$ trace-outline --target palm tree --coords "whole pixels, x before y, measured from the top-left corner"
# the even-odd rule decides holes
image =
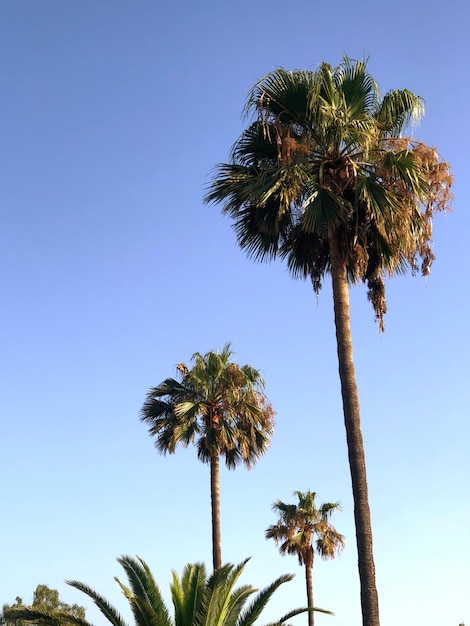
[[[161,592],[148,566],[142,559],[123,556],[117,560],[124,569],[128,580],[127,585],[115,578],[128,602],[134,618],[135,626],[253,626],[271,597],[280,585],[292,579],[292,575],[284,575],[275,580],[272,584],[259,592],[250,585],[234,588],[244,569],[247,560],[236,566],[229,564],[223,566],[207,577],[204,565],[200,563],[186,566],[180,579],[174,571],[170,588],[174,611],[173,619],[164,601]],[[22,620],[39,623],[43,626],[93,626],[89,622],[70,613],[42,612],[29,610],[22,608],[9,607],[4,616],[9,621]],[[84,583],[77,581],[65,581],[89,596],[112,626],[128,626],[117,609],[113,606],[100,594]],[[292,617],[309,609],[297,609],[280,618],[275,624],[281,624]],[[315,609],[325,613],[332,614],[322,609]],[[251,596],[250,605],[244,607]]]
[[[340,552],[344,545],[344,536],[337,532],[333,525],[329,521],[333,513],[341,510],[339,503],[323,503],[318,509],[315,502],[316,493],[309,491],[303,493],[299,491],[293,492],[298,499],[298,504],[287,504],[279,500],[274,503],[272,509],[279,514],[279,521],[267,529],[265,535],[267,539],[273,539],[279,547],[279,551],[282,555],[289,554],[297,555],[300,564],[305,567],[307,602],[308,607],[314,607],[313,586],[312,577],[315,551],[324,559],[332,559]],[[308,626],[314,626],[314,612],[308,612]]]
[[[326,274],[331,274],[339,367],[354,504],[363,622],[364,626],[379,626],[379,616],[365,460],[350,327],[349,285],[364,281],[381,331],[386,307],[384,277],[411,270],[429,274],[434,256],[431,249],[432,218],[435,212],[449,208],[451,179],[449,164],[440,160],[437,151],[405,135],[410,122],[419,118],[423,110],[422,99],[407,90],[390,91],[381,99],[377,84],[367,71],[366,63],[345,58],[335,69],[323,62],[316,72],[275,70],[259,81],[250,92],[245,112],[256,117],[233,146],[231,163],[218,165],[205,199],[209,202],[222,202],[222,212],[232,217],[239,245],[254,259],[262,261],[277,257],[285,258],[293,277],[310,278],[317,295]]]
[[[264,382],[259,371],[248,365],[240,366],[230,361],[232,352],[228,343],[220,352],[212,351],[204,355],[196,352],[192,358],[192,367],[188,368],[184,363],[177,366],[180,380],[169,378],[148,392],[147,399],[141,411],[141,419],[149,425],[149,434],[155,438],[155,445],[160,454],[174,453],[178,443],[187,446],[193,442],[196,446],[199,460],[210,465],[213,561],[214,570],[222,566],[221,547],[219,464],[220,456],[224,456],[227,469],[233,469],[242,462],[249,470],[267,450],[274,425],[274,410],[263,392]]]

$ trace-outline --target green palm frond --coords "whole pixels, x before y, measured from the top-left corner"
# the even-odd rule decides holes
[[[236,626],[240,618],[240,615],[247,601],[256,591],[251,585],[243,585],[232,592],[225,617],[223,621],[223,626]]]
[[[306,279],[311,278],[316,294],[320,289],[323,277],[329,265],[329,250],[327,241],[323,232],[319,235],[312,233],[307,233],[303,230],[301,225],[297,224],[296,226],[287,232],[279,252],[281,258],[287,259],[288,268],[293,277]]]
[[[173,579],[172,583],[170,587],[175,613],[175,626],[186,626],[195,622],[197,613],[200,609],[204,590],[207,578],[205,567],[202,563],[192,564],[188,564],[184,569],[181,580],[175,572],[172,573]]]
[[[246,252],[247,256],[261,262],[276,258],[282,241],[282,233],[291,225],[291,218],[289,213],[284,211],[280,213],[277,210],[277,203],[273,201],[257,208],[250,205],[238,213],[233,224],[239,246]]]
[[[100,611],[113,626],[128,626],[118,611],[100,594],[84,583],[74,580],[66,580],[65,582],[69,585],[81,591],[91,598]]]
[[[138,597],[131,597],[133,598],[128,598],[130,606],[135,622],[136,626],[160,626],[160,620],[158,614],[155,613],[147,601]]]
[[[224,626],[225,620],[230,610],[230,605],[231,595],[248,559],[237,566],[227,564],[215,570],[209,578],[207,582],[201,604],[200,612],[198,614],[195,626]]]
[[[181,420],[190,421],[194,421],[197,416],[200,412],[204,410],[203,406],[200,402],[189,400],[185,400],[176,404],[172,409],[177,418]]]
[[[276,622],[272,625],[276,624],[278,625],[283,624],[288,620],[300,614],[311,611],[318,612],[329,615],[334,616],[335,614],[328,610],[317,607],[310,608],[301,608],[295,609],[289,612],[283,616]]]
[[[325,560],[333,558],[341,552],[345,544],[345,537],[334,530],[326,530],[315,543],[316,552]]]
[[[246,115],[250,115],[254,110],[261,111],[262,120],[264,114],[283,123],[302,120],[307,106],[312,85],[312,73],[298,70],[293,72],[280,68],[261,79],[252,89],[249,94],[245,111]]]
[[[268,586],[259,592],[257,594],[252,600],[247,608],[240,616],[235,626],[252,626],[257,620],[275,591],[283,584],[293,579],[292,575],[287,574],[278,578]]]
[[[168,625],[170,624],[168,611],[165,605],[159,588],[154,579],[149,567],[144,560],[139,557],[135,558],[126,555],[117,559],[119,563],[125,571],[134,597],[145,600],[154,611],[163,614],[167,617]]]
[[[377,84],[371,75],[367,72],[367,62],[355,61],[345,56],[342,62],[334,72],[334,80],[336,89],[339,90],[342,95],[346,111],[349,119],[354,119],[360,117],[377,108],[379,100],[379,89]]]
[[[394,230],[397,215],[400,211],[400,206],[393,195],[386,190],[379,182],[370,177],[362,177],[358,182],[356,192],[356,200],[364,209],[364,215],[361,226],[369,226],[370,222],[379,233],[382,237],[386,238],[389,232]]]
[[[400,180],[406,185],[406,187],[415,197],[424,201],[429,191],[429,182],[425,172],[422,168],[419,160],[413,150],[408,149],[396,152],[387,152],[384,156],[383,163],[385,168],[390,172],[391,176]]]
[[[4,620],[11,622],[15,622],[20,620],[33,623],[39,626],[92,626],[92,624],[86,620],[77,617],[68,612],[54,611],[50,613],[27,608],[11,607],[5,609],[2,615]]]
[[[342,510],[341,504],[338,502],[327,502],[329,503],[324,503],[319,507],[319,511],[322,518],[326,520],[330,519],[334,512],[341,512]]]
[[[270,166],[275,167],[278,154],[278,147],[272,133],[267,132],[264,125],[260,121],[256,121],[249,126],[243,133],[238,141],[234,144],[231,154],[231,159],[244,167],[256,168],[262,166]]]
[[[337,227],[344,221],[344,217],[348,212],[348,208],[344,200],[325,188],[317,187],[304,202],[304,212],[301,225],[302,231],[308,234],[324,235],[329,225],[333,227]]]
[[[386,136],[395,136],[400,135],[406,129],[410,122],[416,122],[421,118],[424,113],[424,103],[421,97],[417,96],[410,91],[406,89],[404,90],[393,90],[388,92],[384,97],[375,115],[375,118],[379,124],[381,129]]]

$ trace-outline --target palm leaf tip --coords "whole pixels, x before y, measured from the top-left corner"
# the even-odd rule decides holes
[[[324,609],[317,607],[311,607],[309,608],[301,608],[295,609],[286,614],[282,617],[281,617],[277,623],[281,624],[294,617],[300,614],[307,612],[318,612],[329,615],[334,616],[334,612]]]

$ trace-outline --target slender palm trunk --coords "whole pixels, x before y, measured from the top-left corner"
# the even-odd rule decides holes
[[[307,595],[307,606],[310,608],[314,607],[313,586],[313,555],[311,561],[312,562],[305,562],[306,589]],[[308,611],[308,626],[314,626],[314,611]]]
[[[332,233],[329,237],[335,320],[339,366],[350,470],[352,482],[360,583],[363,626],[379,626],[379,616],[378,597],[375,578],[375,568],[373,554],[372,536],[364,449],[360,421],[360,411],[353,356],[350,320],[349,291],[345,264],[341,255],[339,242],[336,234]]]
[[[221,546],[220,515],[220,491],[219,468],[219,455],[212,455],[210,463],[211,495],[212,530],[213,570],[219,569],[222,565]]]

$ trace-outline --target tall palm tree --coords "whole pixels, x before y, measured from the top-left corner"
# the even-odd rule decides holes
[[[366,63],[345,58],[335,69],[323,62],[316,72],[275,70],[259,81],[250,92],[246,112],[256,117],[233,146],[231,163],[219,165],[205,199],[209,202],[222,202],[222,212],[232,217],[239,245],[253,258],[262,261],[279,256],[286,259],[290,272],[296,277],[310,278],[317,295],[326,274],[331,274],[340,377],[354,504],[363,622],[364,626],[379,626],[379,616],[365,460],[350,327],[349,285],[364,281],[381,330],[386,309],[384,278],[410,270],[427,275],[434,257],[431,248],[432,219],[435,212],[448,209],[451,199],[450,187],[452,180],[448,163],[441,161],[436,150],[405,135],[410,123],[423,113],[422,99],[407,90],[394,90],[381,97],[376,83],[367,70]]]
[[[344,536],[337,532],[329,520],[334,512],[341,510],[339,503],[323,503],[318,508],[315,501],[316,493],[309,490],[305,493],[298,491],[293,492],[298,499],[298,504],[287,504],[279,500],[274,503],[272,508],[279,516],[278,522],[274,525],[269,526],[265,533],[266,539],[273,539],[279,546],[279,551],[282,555],[291,554],[298,556],[299,564],[305,566],[307,601],[308,607],[314,607],[313,584],[312,577],[315,551],[324,559],[332,559],[340,552],[344,545]],[[314,612],[308,612],[308,626],[314,626]]]
[[[204,565],[200,563],[186,566],[180,579],[174,571],[170,587],[172,600],[174,607],[174,617],[170,617],[170,612],[163,599],[162,594],[148,566],[142,559],[123,556],[117,560],[124,569],[128,580],[127,585],[115,578],[129,604],[134,618],[135,626],[253,626],[271,597],[280,585],[292,579],[292,575],[283,575],[259,592],[249,584],[234,588],[244,569],[247,560],[236,566],[229,564],[223,566],[207,577]],[[90,622],[73,614],[42,611],[33,611],[23,608],[9,607],[4,616],[7,621],[23,620],[30,623],[39,623],[43,626],[93,626]],[[117,609],[113,606],[100,594],[84,583],[77,581],[65,581],[89,596],[112,626],[128,626]],[[280,624],[307,609],[297,609],[283,616],[275,624]],[[324,613],[332,614],[322,609],[315,609]],[[251,600],[249,605],[245,606],[250,596]]]
[[[193,355],[191,369],[183,363],[177,367],[180,380],[169,378],[149,391],[141,412],[141,419],[149,425],[149,434],[155,438],[155,445],[160,454],[174,453],[178,443],[186,446],[195,442],[199,460],[210,465],[213,561],[214,570],[222,566],[221,550],[219,460],[222,455],[229,470],[233,469],[242,462],[249,470],[267,450],[274,425],[274,410],[263,392],[264,382],[259,371],[248,365],[240,366],[230,361],[232,352],[228,343],[220,352],[211,351],[204,355],[197,353]]]

